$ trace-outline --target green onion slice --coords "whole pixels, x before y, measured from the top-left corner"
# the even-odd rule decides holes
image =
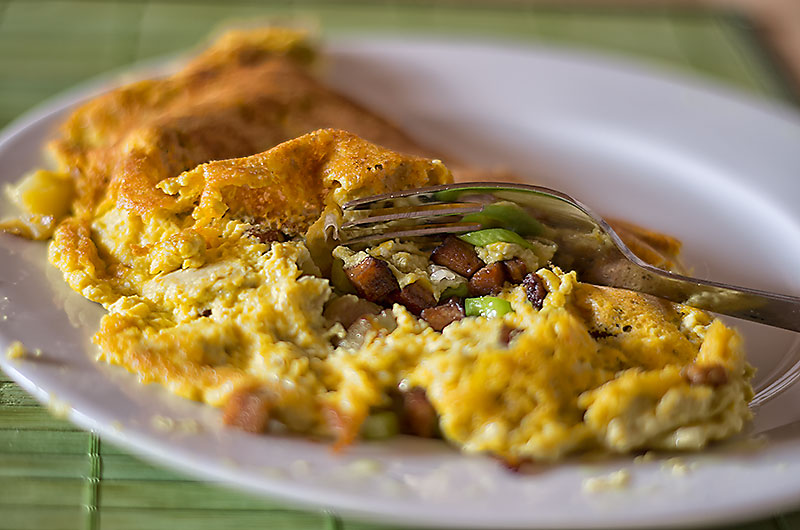
[[[485,297],[469,298],[464,300],[466,316],[483,316],[489,318],[499,317],[505,314],[513,311],[511,304],[507,301],[498,297],[484,296]]]
[[[543,230],[542,224],[531,216],[522,207],[510,202],[504,202],[486,205],[481,212],[466,215],[462,218],[462,222],[476,223],[485,228],[505,228],[523,236],[533,236],[541,234]]]
[[[533,245],[518,234],[509,230],[501,228],[489,228],[476,231],[468,232],[458,236],[462,240],[475,246],[483,247],[493,243],[500,242],[513,243],[529,249],[534,249]]]
[[[454,287],[449,287],[444,290],[440,296],[440,300],[444,300],[447,298],[455,296],[456,297],[463,298],[467,296],[468,292],[468,283],[464,283]]]

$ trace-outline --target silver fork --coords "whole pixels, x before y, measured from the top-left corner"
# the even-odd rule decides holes
[[[690,277],[660,269],[644,262],[631,251],[607,222],[582,203],[563,193],[549,188],[515,183],[476,182],[419,188],[358,199],[344,205],[345,222],[339,228],[338,237],[344,244],[355,245],[397,238],[413,238],[441,234],[459,234],[484,228],[484,224],[473,220],[491,204],[508,203],[522,207],[521,215],[528,215],[540,227],[541,235],[559,245],[553,262],[566,270],[575,270],[580,280],[589,283],[633,290],[709,311],[794,331],[800,331],[800,298]],[[800,361],[795,366],[764,385],[752,404],[757,405],[774,396],[800,377]]]
[[[559,191],[538,186],[510,183],[477,182],[420,188],[357,199],[344,205],[345,219],[338,238],[349,245],[389,239],[463,233],[480,229],[484,225],[469,219],[485,210],[488,205],[504,202],[518,205],[541,226],[542,235],[559,245],[554,263],[566,269],[576,270],[581,280],[590,283],[627,289],[649,294],[675,302],[710,311],[795,331],[800,331],[800,298],[684,276],[657,268],[644,262],[629,249],[608,223],[582,203]]]

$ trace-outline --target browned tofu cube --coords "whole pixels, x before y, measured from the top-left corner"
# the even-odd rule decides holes
[[[438,265],[446,267],[455,272],[468,278],[484,265],[483,261],[478,257],[473,246],[461,240],[454,236],[448,236],[443,243],[434,249],[431,255],[431,261]]]
[[[526,295],[529,301],[535,308],[540,309],[543,307],[543,303],[547,293],[547,291],[543,281],[536,273],[528,273],[525,277],[522,283],[526,291]]]
[[[403,400],[402,407],[403,405],[402,418],[404,431],[410,434],[421,437],[430,438],[435,436],[437,430],[438,422],[437,413],[427,397],[424,389],[416,387],[401,393]]]
[[[387,263],[371,256],[369,256],[354,266],[344,268],[344,272],[360,296],[372,302],[379,302],[395,291],[399,290],[399,286],[397,281]]]
[[[508,281],[515,283],[521,283],[528,272],[526,264],[520,258],[514,258],[502,262],[506,270]]]
[[[419,315],[424,309],[432,307],[436,304],[436,299],[431,291],[416,281],[395,292],[390,297],[392,301],[404,305],[412,314]]]
[[[448,325],[453,322],[461,319],[465,317],[464,308],[457,298],[451,298],[445,303],[437,306],[425,309],[421,312],[421,316],[435,331],[441,331]]]
[[[502,262],[495,262],[480,269],[473,275],[469,282],[469,292],[471,296],[481,296],[499,293],[502,289],[506,280],[506,270]]]

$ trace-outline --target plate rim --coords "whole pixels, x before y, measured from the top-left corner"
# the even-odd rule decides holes
[[[800,130],[800,114],[790,107],[780,102],[762,100],[737,89],[711,81],[696,78],[637,64],[638,62],[601,53],[587,53],[558,46],[505,45],[495,46],[499,49],[535,50],[546,55],[555,50],[559,59],[582,64],[584,60],[593,63],[600,57],[602,68],[621,68],[626,71],[688,85],[713,97],[727,98],[761,112],[770,119],[776,118],[775,113],[788,113],[793,124]],[[18,117],[0,131],[0,149],[21,133],[57,114],[63,113],[88,98],[114,86],[121,73],[144,75],[165,62],[164,57],[116,69],[89,80],[46,100]],[[206,480],[215,474],[209,470],[198,471],[197,467],[188,462],[170,460],[175,456],[162,451],[162,447],[137,441],[131,442],[129,438],[77,410],[70,411],[70,419],[82,427],[96,432],[131,451]],[[725,514],[709,515],[705,518],[690,517],[685,519],[675,519],[672,524],[683,525],[732,522],[786,507],[797,502],[796,492],[780,499],[774,498],[771,503],[762,503],[757,510],[740,505]],[[8,375],[45,405],[51,397],[46,390],[39,387],[5,359],[0,359],[0,363]],[[255,487],[258,492],[287,500],[299,506],[318,509],[321,504],[311,499],[302,499],[295,496],[287,497],[276,489]],[[357,507],[337,508],[342,513],[366,520],[384,519],[388,515],[382,512],[360,511]],[[392,518],[381,522],[448,527],[453,525],[440,520]],[[597,521],[595,525],[582,525],[581,528],[633,528],[648,524],[641,521],[607,522]],[[425,44],[442,45],[457,44],[460,39],[426,39]],[[223,482],[242,490],[255,491],[253,486],[243,486],[236,480],[222,477]],[[331,38],[333,45],[362,40],[361,37]],[[530,522],[517,521],[501,527],[508,528],[530,527]],[[484,528],[488,526],[479,522],[474,527],[465,522],[471,528]],[[0,342],[6,338],[0,335]]]

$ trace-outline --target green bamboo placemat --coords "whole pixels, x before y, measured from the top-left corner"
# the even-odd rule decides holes
[[[508,39],[523,42],[540,42],[609,51],[645,59],[666,67],[712,78],[767,98],[795,102],[795,92],[773,63],[745,18],[728,14],[663,9],[557,8],[485,1],[369,2],[282,1],[263,5],[255,0],[201,1],[0,0],[0,127],[43,100],[93,76],[144,59],[186,48],[201,40],[223,20],[290,19],[320,26],[323,36],[363,30]],[[9,529],[170,529],[264,528],[354,530],[377,529],[377,525],[345,520],[334,514],[290,509],[275,501],[265,500],[192,479],[146,463],[53,416],[0,372],[0,530]],[[790,514],[732,528],[739,530],[787,530],[800,527],[800,514]]]

